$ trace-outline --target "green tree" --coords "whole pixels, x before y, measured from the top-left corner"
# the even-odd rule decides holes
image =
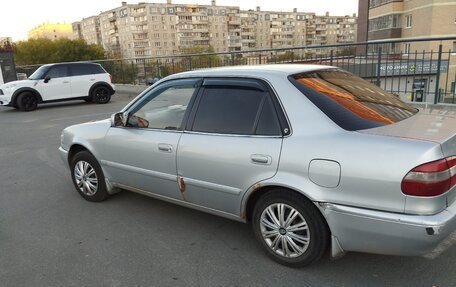
[[[218,56],[214,55],[203,55],[201,56],[192,56],[191,58],[191,62],[187,63],[192,66],[190,67],[193,69],[213,67],[220,66],[222,61]],[[211,46],[207,47],[201,46],[193,46],[195,47],[184,49],[182,50],[182,54],[196,54],[213,53],[215,52],[213,47]]]
[[[105,52],[102,47],[93,44],[89,45],[85,41],[80,39],[74,40],[64,38],[53,41],[49,39],[32,39],[25,41],[18,42],[15,46],[15,60],[18,65],[30,65],[63,62],[96,60],[105,59]]]

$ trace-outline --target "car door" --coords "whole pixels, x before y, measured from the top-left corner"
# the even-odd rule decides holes
[[[135,189],[140,192],[145,192],[176,199],[183,199],[178,190],[176,168],[176,153],[178,142],[182,134],[183,123],[188,119],[189,107],[201,81],[197,79],[184,79],[165,82],[151,90],[128,109],[129,117],[127,127],[111,127],[105,137],[105,147],[101,161],[109,176],[111,181],[122,187],[129,189]]]
[[[37,85],[41,86],[38,88],[40,91],[44,102],[45,101],[58,100],[60,99],[71,98],[72,89],[71,78],[69,70],[68,65],[53,65],[46,74],[43,80],[39,80]]]
[[[89,96],[89,92],[90,88],[96,81],[96,77],[92,74],[92,70],[91,68],[92,64],[81,63],[79,64],[72,64],[70,67],[72,78],[72,97],[77,98],[85,97]]]
[[[185,132],[182,136],[178,146],[177,159],[178,174],[181,187],[185,187],[183,194],[186,201],[198,205],[239,216],[240,212],[240,203],[243,195],[251,186],[260,181],[273,177],[277,171],[283,136],[281,131],[286,129],[280,123],[272,95],[266,84],[258,80],[242,79],[205,79],[191,115]]]

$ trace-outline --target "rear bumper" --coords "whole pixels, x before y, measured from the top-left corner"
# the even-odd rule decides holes
[[[342,252],[347,251],[353,251],[382,254],[408,256],[430,255],[442,252],[456,241],[456,235],[452,234],[456,229],[456,202],[445,210],[437,214],[429,216],[411,215],[392,213],[345,206],[326,203],[320,205],[332,233],[333,239],[333,256],[336,257]]]

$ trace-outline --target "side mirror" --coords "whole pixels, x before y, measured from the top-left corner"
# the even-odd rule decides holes
[[[127,121],[128,117],[129,116],[127,112],[123,113],[118,112],[120,113],[111,114],[111,126],[114,127],[124,127],[127,125]]]
[[[44,83],[48,83],[51,79],[51,77],[50,76],[46,76],[44,79]]]

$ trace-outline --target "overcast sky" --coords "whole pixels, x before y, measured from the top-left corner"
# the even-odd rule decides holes
[[[34,27],[40,24],[45,23],[65,22],[70,23],[97,14],[101,11],[105,11],[117,7],[121,5],[121,0],[117,1],[111,0],[82,0],[76,1],[54,0],[29,0],[25,1],[11,0],[3,0],[1,5],[0,26],[0,37],[13,37],[13,41],[22,40],[27,38],[27,32]],[[253,9],[257,6],[260,6],[262,10],[285,11],[291,11],[294,7],[303,12],[315,12],[318,14],[324,14],[327,10],[333,15],[350,15],[357,12],[358,0],[252,0],[217,0],[217,5],[226,5],[239,6],[243,9]],[[185,3],[209,5],[211,0],[173,0],[173,3]],[[167,0],[154,0],[150,1],[126,1],[131,4],[140,2],[165,3]]]

